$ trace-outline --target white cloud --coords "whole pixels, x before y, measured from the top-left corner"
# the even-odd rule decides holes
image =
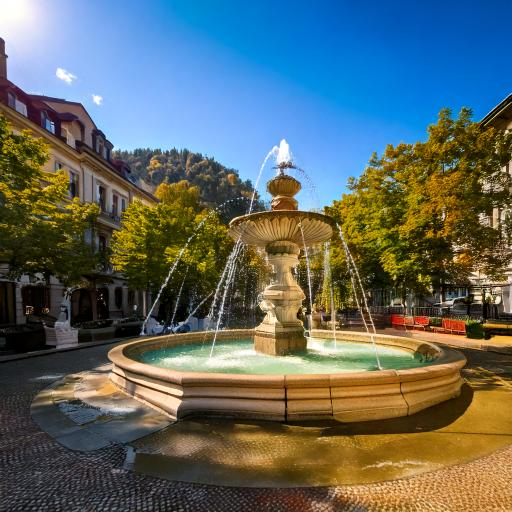
[[[99,106],[102,105],[103,101],[103,97],[99,95],[93,94],[92,95],[92,99],[95,104]]]
[[[60,67],[56,69],[56,76],[68,84],[71,84],[77,77],[68,71]]]

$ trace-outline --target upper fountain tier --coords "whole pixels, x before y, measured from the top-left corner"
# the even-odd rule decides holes
[[[301,183],[294,178],[284,173],[284,169],[295,168],[291,162],[282,162],[277,166],[278,174],[267,183],[267,189],[273,198],[271,202],[271,211],[260,212],[238,217],[231,221],[229,232],[232,238],[236,239],[240,238],[245,244],[261,247],[265,247],[276,242],[292,242],[300,246],[304,245],[308,246],[327,241],[333,236],[333,221],[330,217],[317,213],[312,212],[298,211],[298,204],[294,196],[301,190]]]

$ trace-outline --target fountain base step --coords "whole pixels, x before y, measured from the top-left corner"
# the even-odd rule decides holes
[[[294,353],[307,351],[307,340],[301,327],[301,330],[271,332],[258,330],[255,331],[254,340],[254,349],[258,352],[268,355],[277,356],[282,356]]]

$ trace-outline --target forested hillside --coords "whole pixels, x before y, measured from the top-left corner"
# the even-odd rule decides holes
[[[242,214],[246,212],[248,204],[253,192],[253,186],[249,179],[243,182],[239,177],[237,170],[227,168],[213,159],[184,149],[180,150],[174,149],[163,151],[159,149],[140,148],[133,151],[117,151],[113,157],[126,161],[131,167],[133,176],[148,184],[154,189],[162,183],[176,183],[186,179],[190,184],[199,188],[201,202],[210,207],[218,206],[229,200],[243,197],[248,199],[232,202],[224,209],[226,215],[231,216]],[[254,206],[259,209],[259,202]]]

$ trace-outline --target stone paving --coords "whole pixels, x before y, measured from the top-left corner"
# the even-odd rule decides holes
[[[65,511],[163,510],[170,511],[338,511],[512,511],[512,445],[472,462],[408,478],[366,485],[285,489],[234,488],[174,482],[137,474],[125,469],[126,448],[118,444],[87,453],[72,451],[60,445],[34,423],[30,416],[30,405],[35,395],[50,384],[68,374],[90,369],[107,362],[106,355],[111,345],[85,349],[0,364],[0,511],[60,510]],[[486,352],[466,351],[470,370],[468,374],[478,386],[509,385],[512,374],[512,360],[510,356]]]

